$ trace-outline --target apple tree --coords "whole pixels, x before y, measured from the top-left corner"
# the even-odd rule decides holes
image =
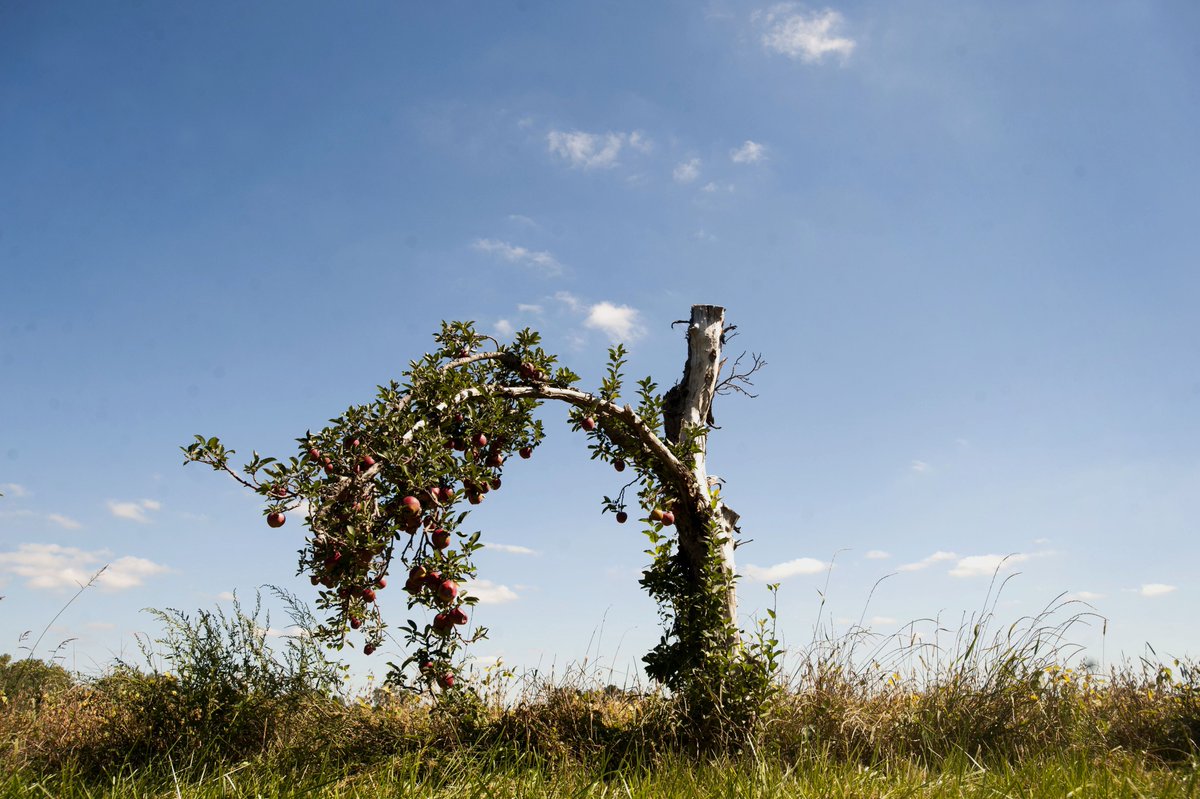
[[[607,372],[595,393],[576,388],[580,378],[543,349],[537,332],[522,330],[509,345],[479,334],[471,323],[443,323],[435,351],[411,363],[402,383],[390,381],[370,403],[351,407],[324,428],[298,438],[299,454],[283,460],[253,454],[240,468],[233,465],[230,451],[216,438],[199,437],[183,449],[189,462],[202,462],[229,475],[264,498],[267,524],[279,528],[292,516],[306,518],[308,530],[298,564],[318,591],[317,606],[327,614],[316,634],[335,647],[360,643],[368,656],[382,644],[387,627],[375,599],[390,581],[405,592],[412,617],[397,626],[406,644],[407,659],[390,667],[392,683],[442,692],[454,688],[458,651],[487,632],[468,626],[476,599],[463,586],[477,574],[472,555],[483,546],[480,532],[467,532],[463,504],[476,505],[500,487],[510,458],[530,459],[546,434],[536,409],[549,400],[568,404],[571,429],[586,435],[591,453],[629,479],[614,497],[604,496],[601,509],[625,524],[632,510],[644,523],[652,561],[639,582],[658,603],[665,627],[660,642],[644,658],[647,674],[687,701],[699,717],[732,720],[752,718],[769,690],[778,650],[770,636],[744,643],[737,625],[734,554],[738,517],[720,498],[718,481],[707,473],[706,449],[715,395],[744,389],[763,360],[739,372],[740,357],[723,377],[722,347],[728,333],[722,307],[696,304],[687,323],[687,358],[681,380],[663,395],[649,377],[636,383],[636,405],[623,404],[625,349],[612,347]]]

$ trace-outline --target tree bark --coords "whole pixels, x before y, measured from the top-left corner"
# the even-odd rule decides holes
[[[733,637],[737,636],[737,604],[735,580],[734,537],[738,515],[713,497],[709,484],[706,459],[707,436],[712,417],[712,405],[719,378],[724,327],[724,307],[710,305],[693,305],[687,332],[688,354],[682,379],[664,397],[664,428],[667,439],[674,444],[690,436],[698,447],[690,467],[694,478],[688,487],[697,495],[687,497],[676,518],[680,554],[693,574],[701,574],[704,561],[714,549],[718,552],[724,580],[726,621]],[[710,517],[716,522],[710,526],[704,522]]]

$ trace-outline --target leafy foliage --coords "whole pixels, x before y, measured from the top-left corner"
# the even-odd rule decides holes
[[[407,688],[445,691],[461,683],[456,656],[461,647],[486,636],[486,628],[468,630],[469,610],[479,601],[461,585],[477,575],[472,555],[482,547],[480,532],[467,532],[461,501],[479,505],[489,491],[500,489],[505,462],[513,456],[530,457],[546,433],[534,413],[542,400],[569,402],[571,428],[587,435],[591,458],[606,461],[632,477],[615,498],[604,496],[603,509],[627,520],[627,491],[634,488],[650,541],[652,562],[641,583],[659,603],[665,627],[662,643],[646,657],[648,674],[691,700],[701,716],[749,725],[768,695],[775,654],[743,648],[722,604],[732,576],[724,572],[718,551],[725,540],[716,498],[696,484],[690,465],[702,447],[707,428],[686,426],[676,442],[662,439],[664,401],[650,377],[637,383],[638,410],[620,405],[627,351],[620,344],[610,349],[607,370],[595,394],[573,388],[580,378],[541,348],[538,333],[525,329],[507,346],[477,333],[471,323],[443,323],[435,351],[411,363],[402,380],[381,387],[372,403],[351,407],[322,430],[297,439],[300,454],[284,461],[254,455],[238,474],[229,464],[232,453],[217,439],[200,436],[184,450],[188,462],[202,462],[227,472],[265,498],[268,524],[280,526],[288,514],[306,509],[310,533],[299,555],[300,569],[318,589],[317,607],[327,614],[316,635],[335,648],[360,643],[368,655],[380,645],[387,627],[374,600],[394,574],[409,595],[410,618],[397,626],[407,646],[408,658],[393,666],[388,681]],[[699,533],[707,554],[699,557],[678,547],[678,537],[666,531],[676,520]]]

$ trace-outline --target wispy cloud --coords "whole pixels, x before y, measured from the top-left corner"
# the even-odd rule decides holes
[[[518,312],[522,313],[540,315],[543,311],[543,306],[536,304],[518,304],[517,307]]]
[[[730,151],[730,158],[734,163],[743,164],[749,164],[756,163],[764,159],[766,154],[766,149],[764,145],[747,139],[741,146]]]
[[[488,580],[477,580],[465,583],[463,588],[466,593],[479,599],[480,604],[501,604],[519,600],[518,594],[507,586],[498,584]]]
[[[521,555],[533,555],[538,554],[536,550],[523,546],[498,543],[488,543],[484,545],[486,549]]]
[[[142,523],[147,523],[151,521],[146,511],[156,511],[161,509],[161,503],[148,499],[144,499],[138,502],[119,502],[111,500],[107,503],[109,509],[113,516]]]
[[[882,550],[874,549],[866,552],[864,556],[868,559],[877,560],[887,559],[891,557],[889,553]]]
[[[2,483],[0,486],[0,493],[9,498],[19,498],[27,496],[29,493],[27,488],[20,484],[12,483]]]
[[[122,590],[142,585],[145,579],[168,571],[167,567],[144,558],[126,556],[110,561],[111,553],[106,550],[86,551],[78,548],[49,544],[28,543],[19,545],[15,550],[0,553],[0,572],[8,573],[25,580],[27,586],[34,589],[51,589],[77,587],[86,584],[107,561],[108,566],[97,580],[97,585],[108,590]]]
[[[639,312],[629,306],[619,305],[604,301],[591,306],[587,318],[584,323],[586,327],[598,330],[604,333],[614,342],[635,340],[643,335],[644,331],[639,322]]]
[[[571,131],[552,130],[547,136],[547,143],[549,152],[565,160],[574,168],[590,169],[603,168],[612,168],[618,164],[618,158],[623,148],[627,146],[640,152],[648,152],[652,147],[652,142],[639,132],[625,133],[621,132],[591,133],[577,130]]]
[[[1178,590],[1176,586],[1159,583],[1149,583],[1141,586],[1137,593],[1144,597],[1160,597]]]
[[[1023,553],[1016,553],[1008,555],[999,555],[993,554],[970,556],[960,559],[949,572],[951,576],[968,578],[973,577],[989,577],[997,573],[1029,560],[1033,556]]]
[[[551,253],[544,251],[534,251],[527,248],[502,241],[491,239],[478,239],[471,246],[477,251],[494,255],[510,263],[514,263],[533,268],[550,277],[562,274],[562,266],[559,262]]]
[[[515,223],[537,229],[541,226],[532,218],[521,214],[508,214],[508,220]]]
[[[845,20],[839,12],[828,8],[821,11],[805,11],[797,4],[788,2],[776,5],[764,11],[755,12],[750,18],[764,29],[760,43],[769,52],[782,54],[792,59],[813,64],[822,62],[827,56],[836,55],[844,61],[855,51],[856,43],[853,39],[839,34]]]
[[[61,514],[55,513],[50,513],[45,517],[50,521],[65,529],[80,529],[83,524],[71,518]]]
[[[693,158],[685,162],[682,162],[675,167],[673,171],[673,178],[677,183],[684,184],[688,184],[694,182],[700,175],[701,159],[697,158]]]
[[[500,336],[506,338],[512,336],[515,330],[512,324],[506,319],[499,319],[494,325],[494,331]]]
[[[829,568],[828,564],[817,559],[805,557],[788,561],[765,567],[761,567],[749,564],[741,568],[742,573],[749,578],[763,582],[775,582],[799,575],[810,575],[823,572]]]
[[[919,561],[900,565],[897,570],[903,572],[908,572],[922,570],[938,562],[957,559],[959,557],[955,553],[943,551],[938,551]]]
[[[565,291],[555,292],[554,299],[566,306],[570,311],[579,311],[582,306],[581,301],[572,293]]]
[[[915,472],[922,473],[930,471],[931,467],[928,463],[920,460],[913,460],[910,465],[910,469]]]

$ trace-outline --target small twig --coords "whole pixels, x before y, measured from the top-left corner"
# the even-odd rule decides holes
[[[718,382],[715,390],[715,394],[739,393],[750,398],[755,398],[759,395],[747,391],[743,386],[754,386],[753,381],[749,378],[768,364],[760,354],[751,353],[752,364],[739,372],[743,359],[747,353],[743,352],[734,360],[729,375]],[[726,361],[722,361],[722,371]]]

